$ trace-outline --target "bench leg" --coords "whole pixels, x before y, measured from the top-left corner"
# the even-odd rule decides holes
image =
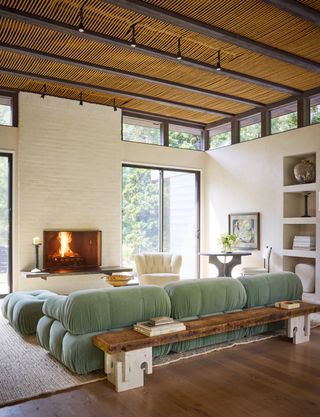
[[[114,385],[117,392],[120,392],[135,388],[142,387],[144,384],[144,370],[148,374],[152,374],[152,347],[141,349],[126,352],[121,352],[113,354],[105,353],[105,372],[109,381]]]
[[[310,314],[305,314],[307,315],[295,317],[288,320],[287,331],[287,335],[288,337],[293,338],[293,343],[296,344],[304,343],[309,341],[310,339]]]

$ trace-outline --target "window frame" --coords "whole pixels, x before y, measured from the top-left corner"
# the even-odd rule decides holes
[[[316,125],[320,123],[320,122],[312,122],[311,107],[314,106],[320,106],[320,93],[316,94],[315,94],[309,97],[309,108],[308,106],[309,114],[309,124],[312,125]],[[311,102],[313,98],[319,98],[319,104],[312,104]]]
[[[278,106],[274,107],[269,111],[270,115],[270,135],[278,134],[299,128],[299,121],[298,108],[299,110],[298,100],[295,100],[288,103]],[[272,132],[272,120],[280,117],[289,115],[293,114],[296,113],[297,117],[297,122],[296,126],[288,129],[282,130],[276,132]],[[294,104],[296,104],[296,109],[295,111],[291,111],[287,113],[281,114],[278,116],[272,117],[272,112],[286,108]]]
[[[123,174],[123,167],[146,169],[150,169],[159,170],[160,174],[160,191],[161,195],[160,210],[160,225],[159,250],[162,251],[163,249],[163,207],[162,202],[164,179],[164,172],[166,171],[185,172],[190,173],[195,175],[196,185],[196,195],[195,193],[197,217],[196,220],[198,228],[196,232],[197,250],[197,254],[200,251],[201,233],[201,170],[190,169],[184,168],[179,168],[167,167],[155,165],[128,163],[123,162],[121,165],[121,178]],[[123,197],[123,184],[121,180],[121,212],[122,213]],[[197,256],[197,272],[199,278],[200,274],[200,260]],[[122,256],[122,218],[122,214],[121,215],[121,258]]]
[[[279,134],[304,127],[314,125],[310,119],[311,107],[310,102],[313,97],[320,94],[320,88],[316,88],[305,92],[301,94],[281,100],[275,103],[263,105],[259,108],[255,108],[241,114],[223,119],[213,123],[203,124],[195,122],[185,122],[173,117],[166,118],[152,113],[147,113],[131,111],[126,110],[122,112],[122,116],[128,116],[161,122],[163,123],[163,144],[158,146],[164,146],[168,147],[169,124],[184,126],[191,128],[199,128],[202,132],[201,149],[188,149],[169,146],[172,148],[197,151],[211,151],[222,148],[220,147],[210,149],[210,130],[225,124],[231,123],[231,144],[223,147],[258,139],[276,134]],[[297,126],[290,129],[272,133],[271,130],[271,112],[283,106],[288,106],[293,103],[297,103]],[[261,114],[261,136],[245,141],[240,141],[240,125],[242,120],[256,114]],[[123,131],[122,133],[123,121],[121,127],[121,138],[123,141]],[[134,143],[145,143],[141,142],[131,142]]]
[[[201,152],[205,150],[206,134],[205,126],[198,123],[189,123],[169,118],[164,118],[156,116],[145,114],[138,114],[134,112],[122,111],[121,126],[121,140],[128,143],[143,144],[143,145],[160,146],[169,147],[172,149],[177,149],[191,151]],[[146,143],[137,141],[128,141],[124,139],[123,135],[123,131],[124,117],[131,117],[133,118],[157,122],[161,124],[160,132],[161,138],[161,143],[159,144]],[[184,127],[191,129],[199,129],[201,133],[201,145],[200,149],[192,149],[169,146],[169,125],[174,125]]]
[[[204,129],[200,129],[195,127],[192,127],[175,123],[169,122],[168,125],[168,146],[171,148],[189,150],[199,151],[203,151],[204,147]],[[193,148],[184,148],[176,146],[173,146],[170,142],[170,132],[173,132],[178,133],[179,131],[179,127],[180,129],[181,127],[181,133],[189,133],[195,136],[197,135],[196,130],[199,131],[200,135],[200,144],[199,149]],[[178,128],[177,130],[172,129],[172,127],[174,127]]]
[[[248,142],[259,139],[262,137],[262,116],[261,112],[258,112],[250,116],[244,117],[240,119],[239,120],[239,142],[241,143]],[[260,135],[256,137],[244,140],[241,140],[241,129],[244,128],[255,125],[258,125],[256,124],[260,124]],[[260,116],[260,121],[255,123],[251,123],[244,126],[241,126],[241,122],[245,122],[246,120],[256,118],[254,117]]]
[[[217,134],[211,136],[210,134],[214,129],[215,128],[208,130],[208,150],[213,150],[223,148],[232,145],[232,138],[233,134],[232,133],[233,127],[231,122],[227,122],[218,126],[217,127],[217,128],[222,127],[229,125],[230,125],[230,129],[228,129],[224,132],[224,131]],[[223,134],[223,133],[230,133],[230,143],[229,143],[225,145],[212,148],[211,149],[210,144],[212,136],[218,136],[216,135]]]
[[[7,127],[18,127],[18,92],[10,92],[5,90],[1,90],[0,88],[0,96],[8,97],[12,99],[11,112],[12,110],[12,125],[4,125],[0,124],[0,126]]]
[[[0,156],[7,158],[8,162],[9,175],[8,179],[9,183],[8,191],[9,215],[8,220],[9,224],[8,245],[8,279],[9,293],[11,293],[13,289],[13,153],[3,151],[5,152],[0,152]],[[5,297],[7,294],[0,294],[0,299]]]

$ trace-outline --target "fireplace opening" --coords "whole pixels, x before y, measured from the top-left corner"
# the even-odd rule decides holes
[[[43,268],[47,271],[60,271],[93,269],[101,266],[101,231],[67,231],[44,231],[43,262]]]

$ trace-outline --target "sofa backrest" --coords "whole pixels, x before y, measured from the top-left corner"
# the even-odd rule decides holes
[[[135,256],[135,262],[138,275],[140,276],[144,274],[157,273],[172,273],[179,274],[182,262],[182,255],[174,255],[170,253],[162,252],[157,253],[149,253],[139,254]]]
[[[96,290],[83,290],[74,292],[67,296],[59,296],[51,298],[43,307],[43,312],[48,316],[60,321],[66,330],[75,335],[104,331],[131,326],[137,322],[144,321],[157,316],[169,316],[171,312],[171,307],[169,298],[167,294],[162,288],[155,286],[131,286],[133,287],[112,288]]]
[[[167,284],[164,288],[168,294],[171,302],[171,313],[173,318],[181,320],[195,319],[199,317],[203,317],[220,313],[242,309],[245,305],[247,299],[244,287],[240,282],[232,278],[205,278],[207,279],[184,280]]]
[[[302,296],[303,290],[301,280],[295,273],[289,272],[280,272],[278,273],[269,273],[252,276],[244,276],[237,279],[245,288],[247,296],[246,308],[271,305],[278,301],[291,300],[300,300]]]

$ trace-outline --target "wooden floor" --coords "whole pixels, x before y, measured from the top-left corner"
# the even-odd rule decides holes
[[[310,344],[293,345],[284,338],[278,338],[213,353],[156,368],[151,376],[147,374],[145,387],[122,393],[115,393],[107,381],[90,384],[64,392],[0,409],[0,417],[98,417],[102,416],[123,417],[195,417],[199,416],[218,417],[320,417],[320,327],[313,330]]]

